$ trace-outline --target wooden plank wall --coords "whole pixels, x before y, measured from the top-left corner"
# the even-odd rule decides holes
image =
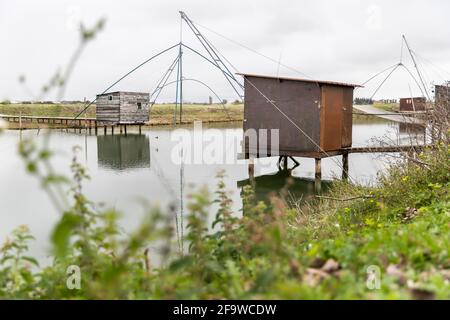
[[[115,93],[101,95],[97,95],[96,106],[96,117],[98,121],[107,121],[113,123],[118,123],[120,119],[119,117],[120,103],[120,96],[119,92]],[[112,100],[109,99],[112,97]]]
[[[120,92],[120,123],[125,124],[144,123],[149,121],[149,93],[138,93],[124,92]],[[138,108],[138,103],[140,103],[142,107]]]

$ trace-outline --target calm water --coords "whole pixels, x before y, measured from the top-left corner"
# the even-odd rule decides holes
[[[98,136],[81,133],[55,130],[51,132],[50,145],[57,152],[51,161],[56,171],[70,175],[69,167],[72,156],[72,147],[78,145],[83,149],[78,155],[80,161],[88,167],[91,180],[85,184],[85,191],[92,200],[105,203],[118,209],[123,213],[121,225],[125,231],[130,231],[140,223],[143,213],[141,198],[164,209],[172,202],[185,209],[189,194],[205,185],[214,192],[217,182],[215,175],[222,169],[226,172],[226,185],[233,199],[235,210],[239,215],[242,204],[240,196],[241,187],[248,182],[247,163],[243,161],[230,165],[176,165],[171,160],[171,153],[176,142],[171,141],[171,128],[153,128],[138,134],[129,129],[127,135],[104,136],[102,131]],[[38,181],[26,173],[23,162],[17,153],[17,144],[21,138],[34,137],[38,143],[42,143],[45,132],[34,130],[28,131],[7,131],[0,135],[0,153],[1,157],[0,176],[0,237],[2,241],[13,228],[22,224],[27,224],[36,238],[31,248],[33,254],[43,259],[47,256],[49,245],[48,240],[51,229],[60,216],[40,187]],[[383,138],[389,140],[398,141],[399,125],[384,120],[354,121],[353,134],[353,146],[374,145],[373,138]],[[285,172],[278,172],[275,157],[268,162],[255,162],[256,192],[258,198],[263,199],[271,192],[277,192],[284,187],[289,174]],[[349,156],[349,175],[359,182],[367,184],[373,182],[377,172],[382,171],[386,164],[386,158],[376,154],[365,154]],[[301,165],[292,171],[293,183],[289,189],[290,193],[298,197],[306,197],[314,193],[314,159],[297,158]],[[340,156],[322,160],[323,178],[328,180],[341,175]],[[226,136],[243,135],[239,124],[231,124],[226,126],[213,126],[217,132]],[[236,152],[224,145],[224,152]],[[212,208],[210,218],[210,222],[216,212]],[[173,223],[180,223],[180,215]],[[400,139],[406,140],[406,136],[401,134]],[[185,127],[188,131],[193,127]]]

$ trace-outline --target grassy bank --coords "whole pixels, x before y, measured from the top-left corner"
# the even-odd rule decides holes
[[[192,123],[197,120],[202,121],[206,123],[211,122],[219,122],[242,121],[243,117],[243,105],[227,105],[225,108],[221,105],[216,104],[210,105],[201,105],[187,104],[183,106],[182,123]],[[52,117],[74,117],[85,108],[82,104],[69,104],[65,105],[53,104],[0,104],[0,114],[15,115],[49,116]],[[155,104],[150,111],[150,121],[148,125],[169,125],[173,123],[174,111],[174,104]],[[54,125],[30,123],[24,122],[22,128],[53,127],[64,127],[64,125]],[[87,117],[95,117],[95,106],[92,106],[87,109],[86,114]],[[9,128],[18,128],[18,123],[11,123]],[[177,121],[179,121],[179,110],[177,110]]]

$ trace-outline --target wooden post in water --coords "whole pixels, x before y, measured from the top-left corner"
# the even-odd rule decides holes
[[[254,158],[252,157],[249,158],[248,166],[248,170],[249,178],[250,180],[254,180]]]
[[[287,156],[283,156],[283,169],[286,170],[288,169],[288,158]]]
[[[348,180],[349,161],[349,155],[348,153],[344,153],[342,156],[342,162],[343,166],[342,179],[344,180]]]
[[[22,111],[20,111],[19,118],[19,127],[21,131],[22,129]]]
[[[141,125],[139,125],[139,134],[140,136],[142,132]]]
[[[127,134],[127,125],[124,125],[124,132],[126,136]]]
[[[114,125],[111,126],[111,132],[113,136],[114,134]]]
[[[316,158],[315,161],[315,189],[317,193],[320,193],[321,191],[321,181],[322,177],[321,166],[321,160],[320,158]]]

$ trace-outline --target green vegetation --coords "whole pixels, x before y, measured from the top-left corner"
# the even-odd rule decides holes
[[[43,116],[44,117],[73,117],[83,110],[84,108],[82,103],[78,104],[52,104],[46,103],[40,104],[36,104],[6,104],[0,105],[0,114],[15,115]],[[95,106],[91,106],[87,111],[87,117],[95,117]]]
[[[188,212],[186,241],[189,245],[189,251],[182,254],[173,252],[171,214],[148,206],[146,218],[137,230],[129,236],[121,234],[117,225],[118,212],[112,209],[99,210],[83,193],[83,181],[89,178],[86,169],[77,162],[76,152],[72,164],[73,179],[58,176],[50,166],[51,150],[38,150],[31,141],[24,140],[19,147],[28,172],[36,176],[57,207],[61,208],[62,216],[51,234],[54,262],[50,267],[39,268],[36,260],[27,255],[28,243],[33,240],[30,231],[24,226],[18,228],[0,249],[0,298],[77,299],[157,299],[161,298],[194,299],[242,299],[246,298],[279,299],[347,299],[366,298],[373,299],[450,298],[450,149],[448,144],[424,152],[417,161],[393,165],[385,175],[380,176],[377,186],[371,188],[358,186],[345,182],[337,182],[326,196],[306,203],[293,203],[273,197],[269,205],[257,201],[250,186],[244,189],[243,218],[238,219],[231,209],[231,200],[224,186],[222,173],[218,177],[218,187],[214,197],[205,189],[192,196]],[[71,290],[66,284],[68,280],[68,266],[79,266],[81,273],[81,288]],[[208,233],[205,221],[213,201],[219,205],[214,223],[218,231]],[[160,247],[161,265],[153,264],[148,254],[149,245]],[[367,284],[369,270],[380,270],[379,289],[376,282]],[[70,186],[70,199],[61,188]]]

